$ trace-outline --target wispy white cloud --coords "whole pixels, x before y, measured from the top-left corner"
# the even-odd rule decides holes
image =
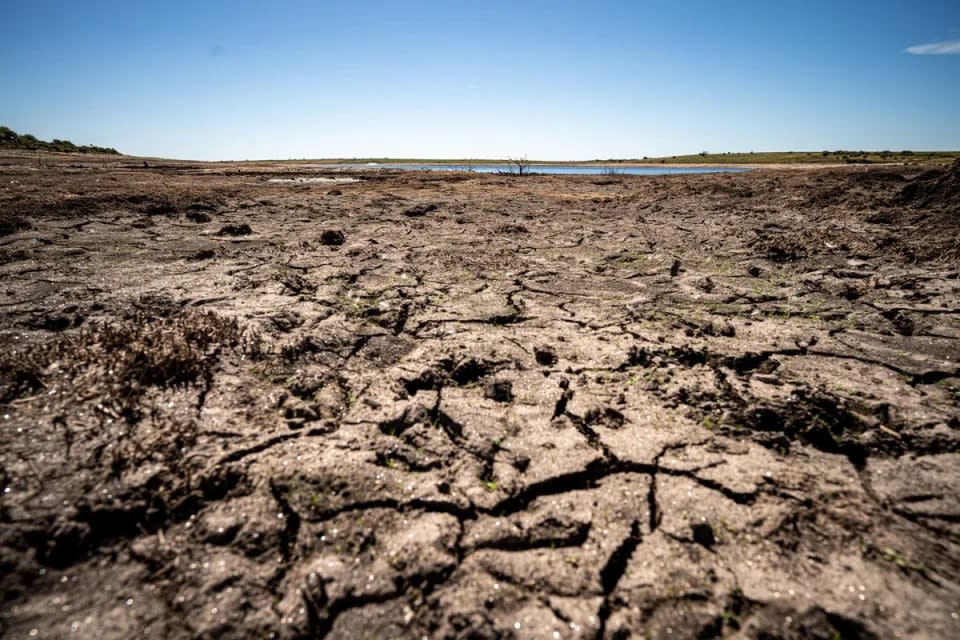
[[[912,46],[904,50],[908,53],[916,55],[932,55],[955,54],[960,54],[960,40],[954,40],[935,43],[923,44]]]

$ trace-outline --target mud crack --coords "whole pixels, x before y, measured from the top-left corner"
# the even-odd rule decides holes
[[[611,555],[606,564],[601,570],[600,577],[603,594],[603,602],[598,613],[598,627],[595,636],[596,640],[601,640],[605,637],[606,626],[613,609],[613,596],[618,584],[626,571],[632,556],[642,540],[639,521],[635,519],[631,525],[629,533]]]

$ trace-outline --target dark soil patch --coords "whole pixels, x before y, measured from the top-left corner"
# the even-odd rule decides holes
[[[438,209],[438,205],[434,203],[429,203],[425,204],[420,204],[406,209],[402,211],[402,215],[409,217],[421,217]]]
[[[249,235],[253,233],[252,228],[248,225],[250,224],[243,223],[239,224],[231,224],[223,226],[217,233],[218,236],[231,236],[236,237]]]
[[[196,223],[204,223],[208,222],[212,219],[208,214],[203,211],[199,211],[191,210],[186,213],[185,217],[189,220]]]
[[[33,228],[29,221],[19,216],[4,213],[0,215],[0,237],[12,234],[22,230]]]
[[[339,230],[334,230],[328,229],[322,231],[320,237],[320,243],[329,246],[337,246],[342,245],[345,241],[345,237],[343,232]]]

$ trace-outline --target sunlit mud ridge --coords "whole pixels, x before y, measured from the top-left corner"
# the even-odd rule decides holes
[[[960,635],[960,210],[960,163],[944,169],[889,167],[692,176],[512,176],[380,172],[333,185],[318,180],[344,176],[262,165],[126,167],[78,161],[39,168],[31,157],[0,156],[0,486],[1,631],[8,637],[185,638],[826,638],[951,637]]]

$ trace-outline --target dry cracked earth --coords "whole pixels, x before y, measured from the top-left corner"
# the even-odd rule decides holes
[[[462,173],[338,173],[298,165],[151,163],[6,156],[0,157],[0,583],[0,633],[10,638],[821,638],[947,638],[960,636],[960,273],[960,163],[948,168],[891,167],[756,171],[740,175],[516,177]]]

